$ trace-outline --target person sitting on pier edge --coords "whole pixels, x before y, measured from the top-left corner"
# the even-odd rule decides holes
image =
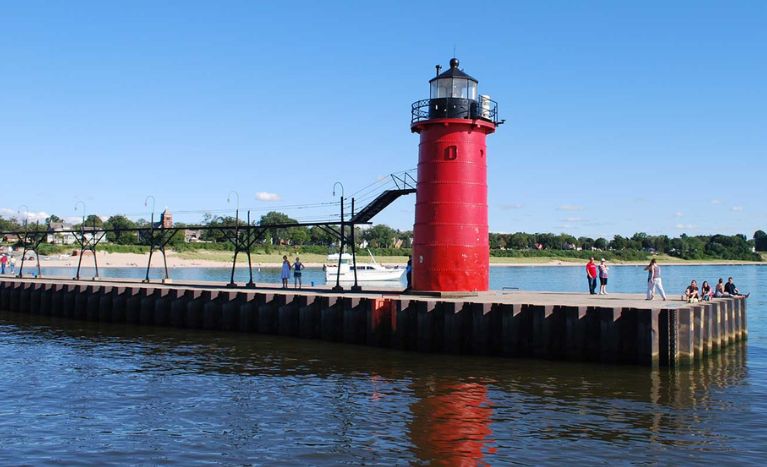
[[[657,260],[653,258],[645,269],[648,273],[647,295],[646,300],[652,300],[656,289],[659,291],[664,301],[667,299],[665,292],[662,285],[661,270],[660,266],[657,264]]]
[[[282,288],[287,289],[288,287],[288,282],[290,273],[291,265],[287,258],[287,256],[283,256],[283,261],[281,271]]]
[[[302,270],[304,266],[300,261],[299,257],[296,257],[293,267],[294,273],[294,288],[302,288]]]
[[[608,269],[605,258],[602,258],[599,266],[598,267],[599,272],[600,290],[599,295],[607,295],[606,287],[608,282]]]
[[[713,296],[716,298],[726,297],[730,297],[731,295],[727,292],[725,290],[725,286],[722,278],[719,278]]]
[[[700,299],[699,289],[696,280],[692,280],[690,284],[686,289],[682,296],[683,300],[689,303],[697,303]]]
[[[701,286],[700,292],[701,296],[701,300],[708,301],[710,301],[713,296],[713,290],[708,282],[709,281],[704,281]]]
[[[589,289],[589,293],[592,295],[596,294],[597,276],[597,267],[592,256],[586,266],[587,277]]]
[[[727,282],[724,286],[724,290],[732,296],[738,297],[741,296],[748,298],[750,295],[750,293],[745,294],[741,293],[735,285],[733,281],[733,277],[729,277]]]

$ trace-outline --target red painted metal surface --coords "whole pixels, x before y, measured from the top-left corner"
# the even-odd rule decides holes
[[[486,136],[495,131],[495,124],[482,120],[454,119],[433,119],[412,124],[412,131],[420,133],[420,137],[413,252],[413,289],[421,291],[488,291],[489,261],[488,215],[487,202],[487,165]]]

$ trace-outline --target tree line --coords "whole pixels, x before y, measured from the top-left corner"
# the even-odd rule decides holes
[[[663,254],[691,260],[712,258],[734,260],[762,260],[758,252],[767,252],[767,233],[759,229],[750,240],[743,234],[729,235],[706,235],[670,237],[666,235],[650,235],[640,232],[628,237],[616,235],[610,239],[604,238],[576,237],[570,234],[536,233],[489,233],[491,256],[543,256],[586,257],[600,251],[602,256],[623,259],[640,259],[652,254]],[[262,243],[268,246],[274,245],[331,247],[338,242],[338,238],[321,227],[296,227],[268,229]],[[397,250],[398,254],[407,254],[413,236],[412,231],[397,230],[384,224],[377,224],[367,228],[356,227],[355,235],[358,242],[375,249]],[[94,214],[84,219],[85,226],[93,226],[118,231],[107,233],[107,240],[111,243],[121,245],[142,245],[146,243],[144,238],[128,229],[149,227],[150,222],[144,219],[132,220],[123,215],[114,215],[105,220]],[[290,224],[298,222],[284,213],[273,211],[265,214],[258,219],[257,224],[261,226]],[[238,222],[243,226],[245,221],[231,217],[213,216],[208,214],[202,219],[202,226],[234,226]],[[216,230],[205,230],[200,232],[199,241],[217,244],[228,242],[223,233]],[[17,220],[0,218],[0,231],[20,230],[24,228]],[[52,223],[63,222],[60,217],[52,215],[35,228],[45,228]],[[184,241],[184,235],[177,235],[171,243],[171,247],[181,248]],[[175,227],[186,227],[184,223],[174,223]],[[72,225],[72,229],[79,229],[81,224]]]
[[[637,259],[652,254],[663,254],[689,260],[712,258],[734,260],[762,260],[758,252],[767,251],[767,234],[760,230],[754,234],[753,240],[741,234],[731,235],[704,235],[690,236],[684,233],[678,237],[670,237],[666,235],[649,235],[645,233],[636,233],[629,237],[616,235],[610,240],[603,238],[577,237],[567,234],[537,233],[533,234],[521,232],[510,234],[490,233],[490,251],[540,251],[545,257],[545,252],[584,252],[578,257],[586,257],[592,251],[612,252],[621,259]]]

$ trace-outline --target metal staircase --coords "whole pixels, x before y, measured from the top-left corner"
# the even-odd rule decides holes
[[[350,218],[349,222],[353,224],[369,222],[372,218],[396,200],[402,196],[414,193],[416,192],[416,183],[413,177],[409,173],[405,172],[401,177],[393,174],[391,176],[394,181],[396,188],[386,190],[381,193],[371,202]]]

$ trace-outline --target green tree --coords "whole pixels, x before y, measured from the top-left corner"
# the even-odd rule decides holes
[[[301,245],[305,244],[309,241],[310,237],[307,227],[295,227],[288,229],[288,238],[290,241],[291,245]]]
[[[0,217],[0,230],[5,232],[12,231],[16,231],[20,230],[20,225],[13,219],[7,219]]]
[[[64,220],[58,216],[54,214],[51,214],[50,216],[45,219],[45,223],[48,224],[54,223],[61,222]]]
[[[106,237],[109,242],[125,245],[136,244],[138,243],[138,238],[135,231],[120,231],[126,229],[131,229],[136,227],[135,223],[123,215],[114,215],[107,219],[103,227],[110,230],[114,228],[115,232],[107,232]]]
[[[233,226],[237,225],[237,220],[234,216],[218,217],[214,217],[207,213],[203,218],[203,223],[210,227]],[[227,238],[223,232],[214,228],[204,230],[200,238],[205,241],[218,242],[226,242]],[[240,225],[242,225],[244,221],[240,220]]]
[[[384,224],[377,224],[363,232],[363,239],[367,241],[372,248],[390,248],[397,236],[397,232],[390,227]]]
[[[764,252],[767,251],[767,233],[761,230],[759,230],[754,233],[753,239],[754,237],[754,244],[756,251]]]
[[[328,246],[337,242],[338,238],[327,231],[317,226],[314,226],[308,229],[310,243],[314,245],[321,245]],[[361,235],[356,236],[358,239],[362,238]]]
[[[589,237],[579,237],[578,240],[578,246],[579,246],[584,250],[591,250],[595,245],[595,240]]]
[[[613,250],[620,251],[625,249],[629,243],[627,239],[619,235],[615,235],[612,241],[609,242],[609,248]]]
[[[84,226],[86,230],[93,227],[100,228],[104,226],[104,222],[98,215],[92,214],[85,217],[84,222],[78,223],[73,225],[73,229],[79,229]]]
[[[505,248],[507,244],[506,237],[504,234],[494,233],[490,233],[489,238],[489,244],[491,249],[498,249]]]
[[[275,211],[271,211],[260,218],[259,225],[263,226],[274,225],[297,224],[296,220],[291,218],[286,214]],[[290,240],[290,229],[286,227],[268,229],[268,235],[270,236],[272,244],[277,244],[281,241]]]

